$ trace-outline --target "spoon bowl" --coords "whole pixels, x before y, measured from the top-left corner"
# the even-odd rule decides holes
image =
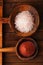
[[[33,40],[32,38],[23,38],[18,41],[18,44],[16,45],[16,53],[20,60],[21,59],[21,60],[30,60],[30,59],[33,59],[37,54],[38,53],[38,46],[35,40]],[[27,52],[25,51],[25,53],[24,53],[24,49],[22,49],[23,47],[25,45],[25,50],[27,46],[27,49],[29,52],[31,52],[31,53],[29,53],[28,55],[25,56],[25,55]],[[21,52],[19,47],[22,46],[21,48],[22,49],[22,52]],[[32,48],[34,47],[33,54],[32,54]],[[24,42],[28,41],[28,43],[25,45],[25,43]],[[31,44],[29,45],[29,43]],[[29,42],[32,42],[32,43]],[[23,44],[24,44],[24,45]],[[32,44],[33,44],[33,45]],[[30,47],[30,48],[29,48]],[[32,47],[32,48],[31,48]],[[23,52],[23,53],[22,52]],[[22,54],[23,54],[23,55]]]
[[[37,29],[39,25],[39,15],[36,9],[30,5],[22,4],[24,5],[19,5],[15,7],[10,16],[10,26],[13,30],[14,31],[16,32],[16,35],[24,37],[27,36],[31,36]],[[26,33],[25,33],[18,31],[15,27],[15,23],[14,25],[15,21],[14,21],[17,14],[23,11],[28,11],[33,15],[34,19],[34,26],[32,30]]]

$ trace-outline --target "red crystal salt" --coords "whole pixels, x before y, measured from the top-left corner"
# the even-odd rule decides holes
[[[21,44],[19,48],[19,51],[22,56],[28,57],[34,54],[36,47],[35,49],[35,44],[34,43],[30,41],[28,41],[21,43]]]

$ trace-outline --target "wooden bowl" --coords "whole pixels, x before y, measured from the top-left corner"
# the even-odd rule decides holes
[[[38,46],[36,42],[36,41],[31,38],[23,38],[19,40],[16,46],[16,54],[20,60],[30,60],[36,57],[36,56],[38,52]],[[21,55],[20,56],[19,48],[23,41],[24,42],[25,41],[29,41],[33,42],[33,43],[35,47],[35,53],[34,51],[33,55],[26,57],[25,57]]]
[[[11,29],[16,33],[16,35],[25,37],[26,36],[31,36],[37,29],[39,25],[39,17],[38,13],[35,8],[29,5],[28,5],[22,4],[24,5],[19,5],[15,7],[10,16],[10,23],[9,21]],[[23,11],[30,11],[33,15],[35,20],[34,21],[34,25],[33,29],[29,32],[27,33],[23,33],[19,31],[15,28],[14,22],[15,16],[19,13]]]

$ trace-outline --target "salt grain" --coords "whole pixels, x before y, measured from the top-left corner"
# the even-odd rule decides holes
[[[26,33],[32,30],[34,25],[34,18],[32,14],[28,11],[23,11],[21,12],[16,15],[14,25],[15,23],[15,27],[18,31]]]

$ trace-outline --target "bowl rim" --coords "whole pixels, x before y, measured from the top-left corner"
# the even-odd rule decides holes
[[[36,56],[38,52],[38,46],[35,40],[31,38],[23,38],[19,40],[16,46],[16,55],[17,55],[19,59],[24,60],[30,60],[36,57]],[[19,44],[23,39],[28,39],[33,41],[35,45],[36,49],[36,50],[33,56],[26,58],[21,57],[18,52],[17,49],[17,48]]]
[[[9,17],[10,18],[10,21],[9,24],[10,24],[11,29],[13,30],[13,32],[15,32],[17,36],[22,36],[25,37],[25,36],[31,36],[34,32],[36,32],[37,29],[39,25],[39,15],[36,9],[32,6],[27,4],[23,4],[21,5],[21,4],[15,7]],[[14,11],[16,11],[17,8],[23,8],[24,7],[24,8],[27,7],[27,9],[29,9],[31,11],[32,10],[32,13],[35,13],[33,14],[37,20],[34,21],[37,22],[37,24],[33,26],[35,26],[33,30],[27,33],[23,33],[19,31],[15,31],[14,24],[12,23],[12,18],[15,12]],[[19,9],[17,10],[17,13]],[[24,10],[25,11],[25,10]],[[35,15],[34,14],[35,14]],[[35,27],[36,27],[36,28]]]

